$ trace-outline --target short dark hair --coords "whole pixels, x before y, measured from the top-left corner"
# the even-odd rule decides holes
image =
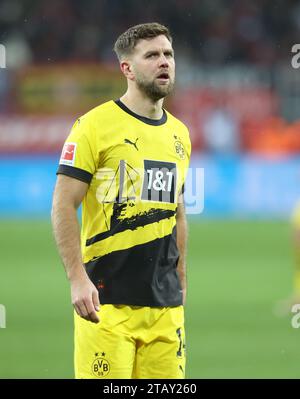
[[[114,50],[117,55],[118,59],[120,60],[125,56],[129,55],[135,47],[139,40],[144,39],[149,39],[154,38],[160,35],[165,35],[172,44],[172,38],[168,28],[165,26],[155,22],[153,23],[147,23],[136,25],[130,28],[119,36],[114,46]]]

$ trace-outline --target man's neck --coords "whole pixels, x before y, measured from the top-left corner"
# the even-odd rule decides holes
[[[121,102],[132,111],[137,114],[144,117],[152,119],[157,120],[161,119],[163,115],[163,111],[162,107],[163,103],[163,98],[157,101],[153,101],[138,91],[134,93],[127,91],[120,99]]]

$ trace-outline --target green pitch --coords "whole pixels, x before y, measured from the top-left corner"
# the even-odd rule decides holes
[[[190,231],[188,265],[189,290],[186,311],[187,351],[187,378],[300,378],[300,330],[291,328],[291,314],[281,318],[274,315],[273,308],[277,301],[289,295],[292,284],[292,255],[288,223],[283,222],[235,221],[202,221],[190,220]],[[0,303],[5,305],[7,314],[6,329],[0,329],[0,378],[73,378],[73,363],[72,308],[70,302],[69,286],[55,248],[49,223],[36,221],[0,221],[1,258],[0,271]]]

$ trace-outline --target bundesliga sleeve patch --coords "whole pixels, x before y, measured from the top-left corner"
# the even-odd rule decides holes
[[[75,143],[65,143],[63,148],[60,160],[59,164],[60,163],[61,164],[73,166],[75,162],[75,157],[77,144]]]

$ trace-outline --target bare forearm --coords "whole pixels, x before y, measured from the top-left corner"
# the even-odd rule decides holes
[[[177,245],[179,252],[179,259],[177,268],[180,280],[181,286],[183,290],[184,294],[184,302],[185,300],[185,295],[187,287],[187,282],[186,259],[186,254],[187,238],[188,230],[186,218],[184,213],[181,213],[177,218]]]
[[[87,183],[63,175],[59,175],[57,181],[53,197],[52,215],[52,220],[53,230],[58,249],[66,271],[70,283],[72,303],[78,315],[86,320],[96,323],[100,322],[97,314],[100,305],[98,292],[96,288],[89,278],[84,269],[80,241],[80,230],[77,218],[77,209],[86,194],[88,187]]]
[[[187,235],[186,224],[184,224],[184,229],[186,230],[183,230],[183,228],[178,229],[177,244],[179,251],[180,254],[177,268],[182,288],[186,289],[187,285],[187,281],[186,262],[186,245]]]
[[[82,276],[85,272],[83,266],[80,242],[80,231],[75,207],[67,206],[63,206],[59,204],[54,204],[52,211],[52,220],[53,230],[58,250],[64,265],[68,279],[71,280]]]

